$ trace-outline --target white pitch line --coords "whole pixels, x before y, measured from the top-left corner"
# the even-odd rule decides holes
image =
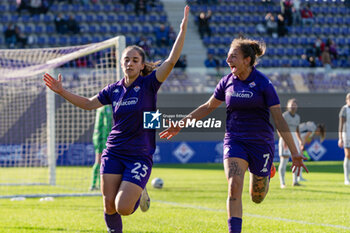
[[[276,217],[266,216],[254,214],[246,213],[244,213],[245,216],[258,218],[274,220],[279,221],[290,222],[308,225],[312,225],[319,226],[337,228],[346,230],[350,230],[350,227],[339,225],[316,223],[308,222],[306,221],[289,219]],[[161,203],[176,206],[186,208],[196,209],[209,211],[218,212],[226,212],[226,210],[220,209],[209,208],[205,207],[179,203],[175,202],[171,202],[159,200],[151,200],[158,203]]]

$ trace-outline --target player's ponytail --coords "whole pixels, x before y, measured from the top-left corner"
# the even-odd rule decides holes
[[[250,64],[251,66],[255,66],[257,63],[257,58],[262,57],[260,56],[264,55],[266,48],[266,44],[262,41],[253,40],[249,39],[241,38],[237,38],[239,39],[234,39],[231,44],[231,47],[236,47],[240,48],[243,54],[244,58],[250,57],[251,59]]]
[[[317,127],[320,133],[321,142],[324,141],[324,140],[326,136],[326,129],[324,124],[318,124]]]
[[[142,69],[141,74],[142,76],[146,76],[148,75],[155,69],[156,69],[161,62],[162,61],[159,61],[155,62],[144,62],[144,66],[145,64],[143,71]]]

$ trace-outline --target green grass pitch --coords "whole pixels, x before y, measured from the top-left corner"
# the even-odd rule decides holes
[[[292,175],[289,167],[286,175],[287,189],[279,189],[279,179],[278,174],[271,180],[269,193],[263,203],[257,205],[251,201],[248,191],[248,172],[246,176],[245,185],[243,193],[243,232],[303,232],[307,233],[336,232],[350,232],[350,186],[344,186],[342,162],[308,162],[309,174],[304,173],[304,177],[308,180],[299,187],[291,187]],[[194,233],[198,232],[209,233],[227,232],[227,220],[226,209],[227,186],[222,164],[190,164],[186,165],[156,165],[153,169],[150,180],[156,177],[161,177],[164,181],[164,189],[158,190],[151,187],[149,181],[148,188],[152,200],[150,210],[144,214],[138,209],[133,215],[123,217],[124,232],[131,233],[148,233],[155,232],[162,233],[179,232]],[[0,232],[28,233],[36,232],[41,233],[56,232],[106,232],[103,216],[102,197],[58,197],[52,201],[40,202],[38,198],[28,198],[23,201],[12,201],[8,199],[0,199]],[[86,172],[90,175],[90,168],[86,168]]]

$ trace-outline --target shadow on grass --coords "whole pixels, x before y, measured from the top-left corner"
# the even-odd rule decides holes
[[[343,174],[343,162],[341,161],[329,161],[317,162],[312,161],[308,162],[305,162],[305,163],[307,167],[310,172],[327,173],[339,173]],[[290,165],[286,168],[290,170]],[[276,168],[278,169],[277,166]]]
[[[349,194],[349,192],[345,191],[346,192],[333,191],[329,191],[316,189],[312,189],[302,188],[304,186],[300,186],[302,187],[295,190],[299,192],[301,191],[302,192],[308,192],[320,194],[320,193],[327,194],[333,194],[344,195],[348,196]]]
[[[100,232],[105,232],[107,231],[96,230],[72,229],[60,228],[40,227],[21,226],[17,226],[19,227],[3,227],[0,229],[7,229],[12,231],[15,232],[22,230],[22,231],[24,230],[30,232],[41,232],[39,231],[46,232],[55,232],[53,231],[62,232],[95,232],[102,233]]]
[[[314,161],[305,162],[305,163],[310,172],[331,173],[343,173],[343,162],[341,161],[324,161],[320,162]],[[161,168],[182,169],[191,169],[212,170],[222,170],[223,172],[223,164],[221,163],[203,163],[199,164],[195,163],[193,163],[188,164],[154,164],[154,168]],[[289,166],[286,168],[290,170],[290,166],[291,162],[289,162]],[[278,167],[278,163],[275,163],[276,168]]]
[[[193,163],[189,164],[154,164],[153,168],[163,168],[182,169],[194,169],[211,170],[223,170],[223,164],[219,163],[206,163],[198,164]]]

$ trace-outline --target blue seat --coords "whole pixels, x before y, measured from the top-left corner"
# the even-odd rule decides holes
[[[224,26],[220,26],[218,27],[217,28],[217,34],[218,32],[221,36],[222,35],[226,33],[226,27]]]
[[[147,16],[146,17],[146,21],[150,23],[154,23],[159,21],[158,20],[157,16],[153,15],[149,15]]]
[[[69,12],[70,10],[70,8],[68,4],[65,3],[63,4],[58,5],[58,11],[63,12]]]
[[[87,44],[91,42],[90,39],[91,38],[87,36],[78,37],[80,38],[80,40],[79,44]]]
[[[91,23],[95,21],[95,14],[85,14],[85,22],[90,23]]]
[[[106,15],[104,14],[97,14],[95,17],[97,22],[102,23],[102,22],[106,22]]]
[[[72,45],[77,45],[79,42],[78,36],[72,35],[74,36],[70,36],[69,39],[69,44]]]
[[[133,33],[137,33],[135,34],[139,33],[140,29],[138,26],[134,25],[132,26],[131,27],[131,32]]]
[[[99,4],[91,4],[92,8],[93,13],[94,12],[98,12],[102,11],[101,5]]]
[[[98,28],[98,32],[102,34],[104,34],[108,33],[109,29],[106,25],[100,25]]]
[[[210,43],[211,45],[211,38],[207,36],[205,36],[202,41],[203,41],[203,42],[207,47]]]
[[[108,14],[107,17],[106,21],[107,20],[109,22],[113,22],[117,21],[117,16],[116,18],[115,14]]]
[[[118,26],[114,25],[110,25],[109,30],[109,32],[115,34],[119,33],[119,29]]]
[[[123,15],[117,15],[117,17],[116,21],[119,23],[125,23],[126,21],[126,17]]]
[[[36,24],[40,23],[42,20],[40,16],[42,15],[33,15],[31,19],[32,22]]]
[[[48,44],[52,46],[58,45],[57,44],[57,37],[53,36],[49,36],[48,40]]]
[[[54,20],[54,16],[49,14],[45,14],[43,17],[43,21],[45,24],[52,23]]]
[[[130,30],[128,26],[124,25],[120,27],[120,32],[123,34],[125,34],[129,32]]]
[[[82,10],[80,8],[81,5],[79,4],[74,4],[71,6],[71,10],[74,12],[81,12]]]
[[[111,12],[114,8],[115,7],[111,4],[105,3],[103,5],[103,9],[101,9],[105,12]]]
[[[150,27],[146,25],[142,25],[141,27],[141,31],[143,34],[147,34],[152,33],[152,31]]]
[[[134,15],[128,15],[126,21],[129,23],[135,23],[137,20],[136,16]]]
[[[66,36],[60,36],[59,39],[59,44],[64,46],[67,45],[68,45],[68,37]]]
[[[323,35],[327,35],[327,36],[331,34],[331,28],[326,26],[322,27],[321,30]]]
[[[159,15],[158,20],[158,22],[163,23],[161,22],[166,22],[167,20],[167,16],[165,15]]]
[[[103,40],[102,39],[100,36],[96,35],[95,35],[93,36],[92,37],[92,41],[90,42],[95,43],[97,43]]]
[[[44,30],[43,26],[39,25],[36,25],[34,31],[36,34],[40,34],[44,32]]]
[[[48,44],[47,36],[38,36],[37,39],[37,44],[43,45]]]
[[[24,28],[23,32],[26,34],[30,34],[34,31],[32,26],[28,24],[29,25],[25,25]]]
[[[92,24],[91,26],[91,23],[88,27],[88,33],[93,34],[97,32],[97,27],[96,26]]]
[[[53,25],[46,25],[46,30],[45,28],[46,33],[52,34],[50,33],[55,33],[55,29]]]

